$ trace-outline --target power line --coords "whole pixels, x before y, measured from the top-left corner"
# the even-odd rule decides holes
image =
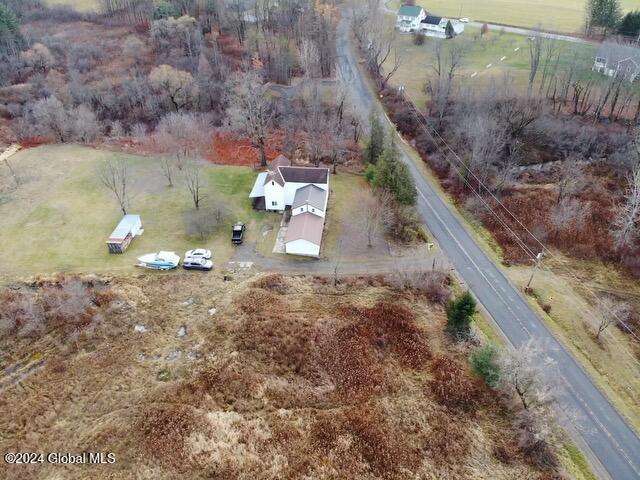
[[[438,142],[436,136],[440,141],[454,157],[459,165],[477,182],[478,186],[483,188],[509,216],[517,222],[522,228],[541,248],[541,252],[560,263],[561,268],[567,273],[591,295],[600,308],[614,317],[619,325],[623,326],[626,331],[635,339],[640,342],[640,338],[626,322],[619,317],[617,313],[604,304],[593,290],[566,266],[562,265],[563,261],[541,242],[493,193],[475,174],[438,132],[434,127],[429,124],[426,118],[417,108],[413,99],[403,89],[403,93],[410,101],[411,106],[410,111],[438,149]],[[538,257],[506,222],[486,201],[482,195],[471,185],[466,175],[462,175],[460,168],[452,163],[448,154],[444,152],[446,161],[450,164],[471,190],[482,202],[486,208],[513,237],[520,248],[534,260]],[[548,272],[553,273],[549,268],[543,268]],[[617,342],[617,338],[610,335]]]
[[[486,200],[469,181],[466,175],[463,175],[459,167],[449,160],[448,154],[444,151],[446,160],[462,179],[465,184],[469,187],[476,197],[478,197],[485,207],[498,221],[513,237],[518,245],[532,260],[536,260],[537,254],[532,250],[528,246],[506,222],[501,216],[497,214],[493,208],[488,204]],[[418,117],[415,109],[411,109],[413,115],[423,127],[436,146],[437,146],[438,141],[430,132],[425,120]],[[468,172],[472,174],[478,183],[481,184],[480,180],[474,175],[464,163],[460,160],[459,164],[465,168]],[[441,136],[441,142],[445,143]]]

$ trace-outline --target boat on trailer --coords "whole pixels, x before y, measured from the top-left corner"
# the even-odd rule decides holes
[[[176,268],[180,261],[180,257],[175,252],[161,251],[160,252],[147,254],[137,258],[139,262],[137,266],[158,270],[168,270]]]

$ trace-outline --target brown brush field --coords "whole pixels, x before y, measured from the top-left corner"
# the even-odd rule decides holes
[[[554,478],[535,469],[519,450],[510,415],[493,394],[468,373],[468,350],[450,344],[443,334],[444,310],[418,295],[393,291],[380,279],[350,279],[334,287],[331,281],[319,278],[271,276],[236,273],[225,281],[218,275],[175,273],[167,275],[140,274],[136,276],[78,280],[58,279],[15,285],[1,292],[0,303],[4,312],[14,311],[15,325],[4,322],[0,357],[3,374],[0,405],[7,414],[0,416],[1,451],[72,452],[114,452],[117,461],[111,465],[22,465],[5,468],[0,477],[28,479],[150,478],[157,479],[416,479],[525,479]],[[25,321],[25,304],[43,308],[45,323],[32,325]],[[74,294],[88,291],[91,303],[76,305]],[[183,326],[187,335],[177,335]]]

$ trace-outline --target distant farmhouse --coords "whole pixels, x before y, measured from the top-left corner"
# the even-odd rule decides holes
[[[396,28],[402,32],[407,33],[417,31],[420,27],[421,21],[428,15],[423,8],[418,6],[402,5],[397,14],[397,19]]]
[[[421,21],[421,30],[424,35],[443,39],[448,38],[447,33],[447,24],[451,24],[453,36],[461,35],[464,31],[464,24],[458,21],[440,17],[428,15],[426,18]]]
[[[296,255],[319,257],[324,227],[326,211],[329,194],[329,168],[291,166],[291,162],[285,157],[281,155],[270,164],[267,171],[259,174],[250,195],[255,209],[283,212],[291,215],[284,241],[286,253]]]
[[[464,33],[464,24],[456,20],[430,15],[421,7],[417,6],[402,5],[397,14],[396,28],[400,31],[406,33],[421,32],[426,36],[445,39],[452,36],[447,34],[447,25],[451,24],[451,35],[456,36]]]
[[[623,76],[624,79],[630,82],[634,82],[640,78],[640,48],[635,47],[628,45],[623,45],[610,42],[605,42],[601,44],[593,65],[592,70],[611,77],[616,77]]]

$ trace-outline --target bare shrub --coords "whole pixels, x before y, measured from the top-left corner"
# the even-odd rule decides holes
[[[420,271],[411,271],[404,270],[396,272],[389,276],[388,280],[388,284],[393,288],[400,291],[410,290],[417,294],[424,295],[430,302],[445,305],[449,300],[451,296],[451,280],[448,274],[442,270]]]
[[[457,419],[453,418],[447,414],[437,410],[429,419],[429,432],[424,432],[423,439],[424,450],[428,453],[429,457],[435,464],[440,466],[450,464],[456,464],[466,457],[470,449],[470,441],[466,426]]]
[[[276,315],[282,311],[285,305],[279,296],[261,289],[251,289],[245,293],[240,297],[236,299],[235,303],[244,314],[262,316],[268,314]]]
[[[518,432],[518,446],[532,464],[539,468],[550,469],[556,469],[558,466],[558,462],[553,441],[553,429],[548,417],[541,416],[538,412],[527,410],[523,410],[518,414],[515,422],[515,426]]]
[[[223,226],[229,221],[229,211],[225,205],[219,203],[214,206],[204,208],[186,210],[183,216],[185,232],[189,237],[204,240],[210,237],[218,231]]]
[[[337,393],[348,398],[365,398],[378,394],[383,391],[386,381],[386,376],[378,357],[372,346],[369,333],[363,325],[357,324],[340,328],[328,335],[320,342],[319,355],[319,362],[335,384]]]
[[[311,432],[312,441],[314,448],[326,455],[347,445],[350,458],[361,458],[369,467],[370,471],[379,478],[393,478],[402,470],[414,470],[420,463],[420,453],[408,443],[402,433],[388,422],[387,418],[377,405],[365,405],[347,409],[337,414],[327,415],[320,415],[316,422],[312,425]],[[351,440],[345,444],[340,441],[346,437]],[[351,460],[350,464],[358,463]]]
[[[288,286],[285,279],[283,275],[279,274],[269,274],[271,275],[264,276],[257,280],[253,283],[253,287],[260,288],[278,293],[279,294],[287,294]]]
[[[428,236],[414,206],[393,205],[387,226],[387,232],[393,239],[402,243],[409,244],[419,242],[427,242]]]
[[[199,402],[204,394],[208,395],[220,408],[227,408],[232,407],[236,412],[250,411],[254,405],[258,382],[255,372],[249,367],[241,362],[233,361],[218,361],[211,363],[207,363],[198,370],[194,380],[187,384],[181,386],[178,396],[184,402]]]
[[[136,429],[142,434],[142,446],[145,453],[153,457],[163,464],[170,466],[185,466],[189,460],[188,439],[197,426],[203,424],[204,420],[190,408],[182,405],[168,405],[164,406],[153,407],[147,411],[141,412],[140,418],[136,424]]]
[[[56,280],[40,284],[35,290],[7,291],[0,292],[0,331],[5,337],[12,336],[36,339],[53,332],[64,341],[77,341],[82,336],[91,336],[102,321],[100,308],[109,306],[114,299],[113,294],[104,286],[84,282],[77,277],[62,277]]]
[[[464,367],[456,361],[445,355],[436,357],[430,366],[433,374],[433,379],[430,383],[431,390],[440,404],[447,407],[464,411],[470,411],[478,407],[482,394],[482,390],[478,382],[471,378]]]
[[[402,364],[416,369],[423,367],[430,356],[430,352],[424,331],[419,328],[412,312],[409,308],[395,302],[388,301],[378,303],[373,307],[362,311],[366,324],[370,328],[374,339],[382,349],[389,348]]]

